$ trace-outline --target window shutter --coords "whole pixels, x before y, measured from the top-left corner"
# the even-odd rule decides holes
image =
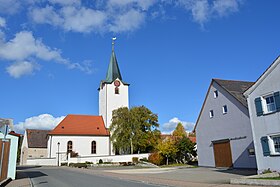
[[[257,116],[259,116],[263,115],[263,111],[262,107],[261,98],[259,97],[255,99],[255,103]]]
[[[261,137],[261,143],[264,157],[265,156],[269,156],[270,154],[269,146],[268,142],[268,138],[265,136],[263,137]]]
[[[276,109],[279,113],[280,109],[280,97],[279,92],[275,92],[274,95],[275,102],[276,106]]]

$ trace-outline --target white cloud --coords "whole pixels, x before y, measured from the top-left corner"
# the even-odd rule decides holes
[[[195,124],[192,122],[181,121],[181,120],[176,117],[175,117],[171,119],[170,118],[169,122],[163,124],[163,126],[161,128],[163,134],[171,134],[174,130],[176,127],[178,123],[182,123],[182,124],[187,132],[191,132],[193,129]]]
[[[104,12],[88,8],[76,6],[65,6],[59,9],[55,9],[55,8],[51,6],[47,6],[43,8],[34,8],[30,11],[29,15],[32,20],[36,23],[45,24],[49,24],[58,27],[60,27],[67,31],[70,31],[86,33],[94,31],[101,31],[104,26],[104,24],[107,18],[106,14]]]
[[[4,28],[6,27],[6,20],[2,17],[0,17],[0,29],[1,27]]]
[[[213,11],[217,12],[219,16],[224,16],[230,14],[228,13],[237,12],[238,10],[238,1],[236,0],[217,0],[213,2]]]
[[[98,30],[103,27],[103,25],[106,19],[106,15],[104,12],[91,9],[83,7],[82,8],[70,7],[66,7],[61,10],[61,13],[64,19],[64,29],[68,31],[85,32],[89,32],[93,31]]]
[[[40,68],[39,67],[38,64],[32,63],[27,61],[23,61],[21,62],[17,62],[13,64],[6,68],[6,69],[10,76],[14,77],[15,78],[19,78],[24,75],[29,75],[33,73],[35,69],[36,70]]]
[[[56,26],[63,24],[63,19],[60,15],[55,12],[54,7],[50,6],[47,6],[43,8],[35,8],[31,10],[30,15],[35,23],[37,23],[44,24],[42,23],[50,24]]]
[[[147,10],[155,4],[158,0],[144,0],[140,1],[136,0],[125,0],[121,1],[117,0],[103,1],[97,1],[95,6],[86,6],[82,4],[71,4],[71,0],[67,4],[68,1],[63,4],[64,0],[53,0],[50,2],[60,2],[61,6],[59,7],[52,4],[48,4],[43,7],[39,5],[37,7],[33,7],[29,9],[29,17],[34,23],[41,24],[49,24],[55,27],[61,28],[66,31],[80,32],[81,33],[97,32],[101,33],[106,32],[130,32],[135,30],[139,28],[145,21]]]
[[[79,0],[49,0],[49,2],[53,4],[68,5],[74,5],[72,4],[80,5],[81,1]]]
[[[32,74],[34,70],[38,70],[38,66],[35,66],[35,63],[31,63],[30,61],[34,61],[34,59],[46,61],[54,61],[58,63],[63,64],[70,69],[78,69],[87,73],[91,73],[91,68],[89,63],[84,65],[77,63],[71,63],[69,60],[65,59],[61,56],[61,52],[57,49],[53,49],[43,43],[41,39],[37,39],[33,36],[32,32],[26,31],[21,31],[16,34],[14,38],[6,42],[2,37],[2,42],[0,39],[0,58],[13,62],[13,64],[7,68],[7,72],[13,77],[18,78],[24,75],[28,74]]]
[[[25,130],[26,129],[33,129],[50,130],[52,129],[56,126],[65,118],[65,116],[57,117],[55,117],[49,114],[41,114],[41,115],[28,118],[23,122],[19,122],[18,124],[14,125],[15,132],[19,133],[23,133]]]
[[[3,13],[6,14],[14,14],[18,12],[18,11],[21,7],[21,1],[17,0],[0,0],[0,11],[3,15]]]
[[[121,15],[116,16],[116,17],[114,21],[110,27],[110,31],[117,33],[131,31],[135,30],[139,28],[141,24],[143,24],[145,20],[145,13],[137,11],[138,10],[131,10],[126,13]]]
[[[180,6],[183,6],[187,11],[191,12],[194,21],[202,25],[217,15],[219,17],[223,17],[235,12],[237,12],[240,5],[243,1],[244,0],[212,0],[214,1],[206,0],[178,0],[176,4]]]
[[[0,58],[6,59],[9,60],[19,61],[27,59],[29,57],[35,57],[44,60],[49,60],[64,61],[66,60],[61,57],[59,50],[55,49],[52,49],[44,44],[43,43],[41,39],[35,39],[32,33],[33,32],[26,31],[23,31],[16,33],[15,37],[9,41],[5,43],[0,43]]]
[[[118,6],[116,7],[126,8],[134,6],[134,7],[139,8],[142,10],[147,10],[158,1],[156,0],[139,0],[141,1],[137,0],[109,0],[107,4],[108,7],[113,8],[111,7],[115,7]]]

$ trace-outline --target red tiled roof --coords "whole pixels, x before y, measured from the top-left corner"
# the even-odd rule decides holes
[[[70,114],[65,117],[49,134],[50,135],[88,135],[105,136],[109,136],[109,132],[105,127],[105,125],[102,116],[79,115],[74,115]]]
[[[191,142],[196,143],[196,137],[189,136],[188,138],[189,138]]]
[[[161,139],[164,140],[168,138],[173,138],[171,139],[176,140],[176,139],[181,137],[177,136],[174,136],[170,134],[161,134]],[[187,138],[193,143],[196,143],[196,137],[192,136],[188,136]]]
[[[12,131],[8,133],[10,134],[8,135],[11,135],[19,137],[24,136],[21,134],[19,134],[13,131]]]

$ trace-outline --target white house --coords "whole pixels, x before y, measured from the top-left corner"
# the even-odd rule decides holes
[[[251,126],[253,134],[258,170],[258,174],[268,169],[273,170],[280,172],[280,98],[279,94],[280,90],[280,57],[278,57],[271,65],[259,78],[254,85],[249,88],[244,94],[247,98],[249,109],[250,114]]]
[[[251,128],[250,123],[249,114],[245,97],[242,95],[246,89],[250,87],[253,83],[251,82],[226,80],[212,79],[211,83],[208,90],[202,107],[198,118],[195,127],[198,158],[198,162],[199,166],[216,167],[252,168],[256,168],[256,161],[254,153],[254,148]]]

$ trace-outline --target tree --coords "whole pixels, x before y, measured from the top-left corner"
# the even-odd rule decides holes
[[[172,134],[173,136],[178,137],[186,137],[187,135],[187,134],[183,125],[181,125],[183,124],[179,122],[176,127]]]
[[[181,138],[176,141],[175,145],[177,148],[176,159],[183,163],[185,163],[188,158],[192,155],[194,155],[196,154],[194,150],[194,146],[195,144],[190,141],[190,139],[185,136]]]
[[[113,111],[112,123],[109,129],[112,134],[111,138],[113,142],[113,145],[116,151],[120,150],[127,153],[130,148],[130,153],[132,154],[136,151],[140,152],[141,151],[146,151],[153,148],[157,143],[158,139],[160,139],[160,131],[156,128],[159,126],[158,121],[158,116],[152,113],[149,109],[144,106],[134,107],[130,109],[123,107]]]
[[[168,138],[164,140],[159,143],[157,149],[158,147],[159,152],[164,156],[166,157],[166,165],[168,165],[168,161],[170,157],[174,157],[178,151],[177,147],[175,145],[176,142],[171,138]]]

